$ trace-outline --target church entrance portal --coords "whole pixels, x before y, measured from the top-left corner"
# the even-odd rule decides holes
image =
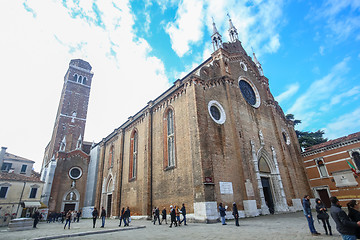
[[[110,217],[111,216],[111,212],[112,198],[112,194],[109,194],[107,200],[107,217]]]
[[[67,213],[70,209],[71,211],[75,210],[75,204],[65,204],[64,207],[64,212]]]
[[[261,177],[261,180],[263,188],[264,195],[265,201],[269,209],[269,211],[272,215],[274,212],[274,204],[271,189],[270,183],[270,179],[267,177]]]
[[[327,189],[317,189],[317,192],[321,200],[327,208],[330,208],[331,206],[331,201],[330,203],[329,195]]]

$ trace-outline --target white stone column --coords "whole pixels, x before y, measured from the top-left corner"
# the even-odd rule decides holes
[[[275,166],[277,182],[278,185],[280,190],[280,197],[281,199],[280,206],[277,206],[278,209],[276,210],[281,211],[289,211],[288,204],[287,206],[286,196],[284,190],[282,181],[278,165],[278,163],[275,149],[272,145],[271,147],[273,158],[273,159]]]
[[[268,214],[270,214],[268,206],[266,204],[264,195],[263,188],[259,171],[258,165],[258,161],[255,149],[254,143],[251,139],[250,144],[251,142],[253,160],[255,173],[258,185],[258,188],[261,200],[261,212],[263,215]]]

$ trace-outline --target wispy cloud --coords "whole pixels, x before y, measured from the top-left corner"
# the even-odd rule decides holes
[[[332,106],[338,104],[342,102],[344,102],[344,104],[355,101],[359,98],[360,92],[360,88],[359,86],[355,86],[347,91],[333,96],[329,99],[329,102],[325,103],[321,106],[320,110],[325,112],[331,110]]]
[[[340,137],[356,132],[360,131],[360,107],[351,112],[343,115],[332,121],[324,128],[325,132],[325,136],[330,139],[334,139]]]
[[[282,21],[282,14],[283,0],[271,1],[254,1],[249,4],[248,2],[236,0],[222,1],[215,0],[201,1],[195,1],[185,0],[180,2],[175,21],[168,24],[166,30],[171,39],[172,47],[178,56],[182,57],[186,54],[192,45],[198,44],[202,44],[204,31],[211,36],[212,32],[212,16],[214,19],[219,33],[223,35],[223,41],[228,41],[227,32],[229,25],[227,15],[229,13],[235,26],[238,30],[239,38],[242,42],[244,47],[249,51],[252,45],[259,56],[263,53],[272,53],[277,51],[281,45],[279,31]]]
[[[23,2],[24,9],[30,13],[31,13],[34,18],[38,15],[36,13],[32,8],[31,9],[28,5],[26,0],[25,2]]]
[[[190,45],[197,42],[201,40],[203,35],[202,29],[203,25],[202,21],[203,17],[203,1],[197,1],[185,0],[179,3],[178,10],[175,22],[171,22],[167,24],[165,31],[169,34],[171,41],[173,50],[175,51],[177,55],[181,57],[185,54],[189,52]]]
[[[349,71],[348,63],[351,58],[345,58],[331,69],[330,73],[320,79],[313,82],[309,87],[304,94],[302,94],[288,110],[287,112],[294,114],[297,119],[301,119],[303,123],[299,126],[299,130],[309,126],[314,117],[319,114],[319,111],[322,105],[327,102],[330,101],[333,96],[335,91],[339,86],[343,80],[344,75]]]
[[[296,94],[299,89],[299,83],[295,83],[287,87],[287,90],[284,92],[275,97],[276,101],[277,101],[281,104],[284,100],[288,100],[290,98],[295,94]]]
[[[348,39],[353,33],[358,36],[360,29],[360,17],[359,13],[360,9],[360,1],[356,0],[327,0],[319,7],[312,10],[307,17],[309,19],[312,21],[321,20],[325,20],[327,29],[331,31],[326,34],[331,34],[332,42],[338,42]]]

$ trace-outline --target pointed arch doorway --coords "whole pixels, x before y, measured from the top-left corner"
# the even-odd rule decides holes
[[[107,195],[106,204],[106,209],[107,217],[110,217],[111,216],[112,204],[112,195],[114,188],[113,179],[111,176],[108,181],[107,188],[107,192],[106,197]]]
[[[259,169],[261,180],[263,190],[265,201],[270,213],[273,214],[274,214],[275,210],[275,207],[271,184],[271,170],[267,162],[263,156],[259,158]]]

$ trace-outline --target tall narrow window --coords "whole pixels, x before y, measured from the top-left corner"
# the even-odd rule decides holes
[[[73,81],[77,82],[78,80],[78,75],[76,74],[75,73]]]
[[[130,150],[130,173],[129,178],[132,179],[136,178],[137,168],[137,156],[138,140],[138,136],[137,131],[133,131],[131,139]]]
[[[78,82],[81,83],[82,83],[82,76],[79,76]]]
[[[29,198],[36,198],[37,188],[31,188],[31,190]]]
[[[324,163],[323,160],[319,159],[315,161],[317,162],[316,163],[320,174],[320,177],[328,177],[327,171]]]
[[[168,167],[173,166],[175,166],[175,147],[174,134],[174,130],[173,111],[170,109],[167,114],[167,147]]]
[[[114,162],[114,146],[112,145],[110,149],[109,156],[109,167],[112,167]]]
[[[19,173],[24,174],[26,173],[27,165],[22,165],[21,172]]]
[[[0,198],[6,198],[7,193],[8,189],[8,187],[0,187]]]
[[[352,154],[353,160],[358,170],[360,170],[360,156],[359,152],[353,152]]]
[[[87,78],[85,76],[83,79],[83,84],[86,84],[87,80]]]

